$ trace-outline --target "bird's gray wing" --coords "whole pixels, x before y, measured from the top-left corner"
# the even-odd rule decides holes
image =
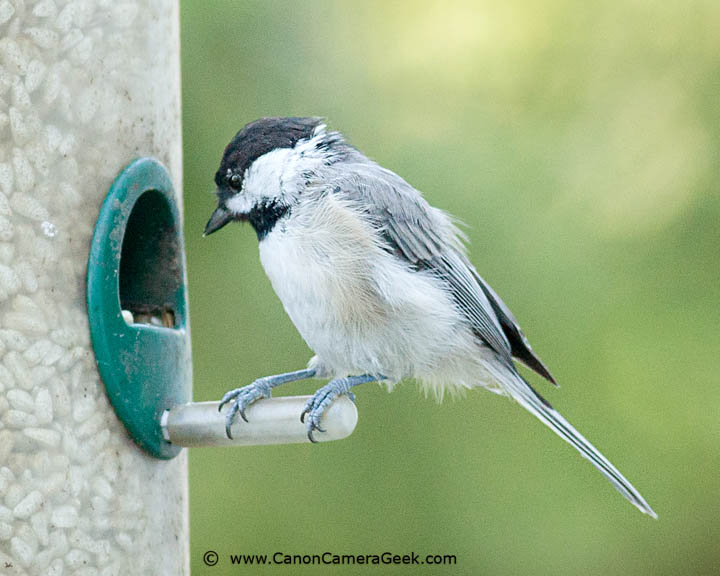
[[[383,238],[391,251],[411,264],[415,269],[428,271],[444,281],[448,287],[455,303],[469,322],[475,334],[501,357],[509,362],[511,358],[511,346],[503,332],[499,321],[487,296],[475,280],[462,255],[449,245],[442,236],[431,215],[416,205],[409,209],[405,205],[401,211],[386,208],[381,217]]]
[[[557,386],[555,379],[544,364],[533,350],[528,340],[511,311],[498,295],[470,264],[471,269],[475,278],[487,296],[500,323],[506,337],[510,343],[513,356],[534,371],[553,384]]]
[[[356,166],[334,190],[360,204],[379,230],[388,250],[417,269],[431,272],[446,283],[456,304],[468,321],[477,337],[496,352],[510,366],[513,356],[550,381],[556,383],[548,370],[532,350],[527,339],[507,306],[479,275],[465,255],[459,232],[447,214],[429,205],[415,189],[397,175],[375,164],[362,163]]]

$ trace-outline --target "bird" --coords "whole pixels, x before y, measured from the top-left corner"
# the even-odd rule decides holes
[[[205,237],[233,222],[248,222],[257,234],[260,261],[289,318],[314,354],[303,370],[263,377],[223,395],[219,409],[229,406],[225,413],[226,433],[231,438],[231,426],[238,414],[247,422],[245,411],[252,403],[271,396],[273,388],[287,382],[313,378],[330,380],[310,397],[300,416],[311,442],[324,432],[320,422],[324,411],[339,396],[346,395],[355,400],[353,387],[370,382],[382,383],[390,390],[402,380],[413,380],[439,400],[447,395],[462,395],[465,390],[480,388],[508,397],[528,410],[594,465],[626,499],[644,513],[656,518],[656,513],[625,476],[534,389],[518,370],[517,361],[554,385],[556,381],[535,352],[508,306],[479,274],[468,258],[467,240],[456,219],[428,203],[420,192],[398,175],[366,157],[320,117],[265,117],[245,125],[226,146],[215,178],[217,205],[204,230]]]

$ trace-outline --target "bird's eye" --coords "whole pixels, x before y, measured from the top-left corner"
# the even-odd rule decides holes
[[[238,174],[234,174],[230,177],[229,181],[229,185],[234,189],[238,190],[241,188],[242,180],[240,175]]]

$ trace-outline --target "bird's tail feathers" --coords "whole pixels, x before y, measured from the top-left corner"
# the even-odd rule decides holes
[[[641,511],[656,519],[657,515],[642,496],[608,459],[581,434],[516,372],[495,369],[488,366],[508,394],[526,409],[537,417],[558,435],[575,448],[581,455],[592,463],[613,485],[622,495]]]

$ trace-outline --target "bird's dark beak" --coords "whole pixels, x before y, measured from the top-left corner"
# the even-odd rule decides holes
[[[222,206],[218,206],[211,216],[205,227],[203,236],[207,236],[219,230],[231,221],[234,220],[232,214]]]

